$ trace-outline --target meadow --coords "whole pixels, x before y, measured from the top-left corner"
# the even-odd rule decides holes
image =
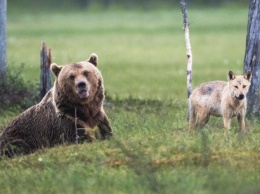
[[[181,11],[176,4],[176,9],[151,10],[147,11],[135,10],[80,11],[60,12],[49,11],[25,12],[10,9],[8,13],[7,32],[7,53],[8,65],[13,68],[18,68],[24,63],[22,75],[26,81],[39,83],[40,42],[44,40],[52,51],[52,61],[60,65],[85,60],[93,51],[100,57],[98,66],[102,73],[107,97],[105,109],[114,131],[114,136],[111,140],[99,141],[79,145],[59,146],[54,148],[41,150],[33,154],[0,161],[0,193],[141,193],[198,193],[202,194],[217,193],[260,193],[260,167],[260,150],[259,146],[260,132],[260,124],[256,121],[247,120],[248,133],[240,135],[235,118],[230,131],[224,131],[221,118],[213,118],[204,129],[193,133],[189,133],[187,120],[186,61],[186,53]],[[193,57],[193,86],[209,80],[226,80],[229,69],[239,74],[243,73],[243,63],[247,25],[247,8],[230,7],[209,9],[203,8],[187,10],[190,22],[190,34]],[[18,107],[0,113],[0,126],[4,126],[23,110]]]

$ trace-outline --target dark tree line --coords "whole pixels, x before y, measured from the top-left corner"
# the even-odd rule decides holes
[[[8,2],[11,6],[29,7],[40,8],[87,8],[92,6],[93,5],[98,5],[101,7],[107,8],[111,6],[128,7],[143,7],[145,8],[161,6],[175,6],[175,7],[179,6],[179,0],[54,0],[56,1],[50,0],[36,0],[38,1],[30,0],[13,0]],[[227,4],[231,3],[238,4],[246,4],[249,2],[246,0],[187,0],[186,2],[191,6],[213,6]]]

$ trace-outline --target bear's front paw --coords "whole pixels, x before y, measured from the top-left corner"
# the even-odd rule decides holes
[[[98,126],[99,130],[96,131],[96,136],[97,134],[98,139],[103,139],[101,140],[108,139],[113,136],[112,128],[111,128],[109,124],[99,124]]]

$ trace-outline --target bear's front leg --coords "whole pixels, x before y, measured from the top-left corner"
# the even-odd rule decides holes
[[[99,120],[98,127],[99,130],[97,135],[99,139],[103,139],[102,140],[107,138],[108,137],[112,137],[113,135],[112,129],[108,120],[108,117],[104,114],[101,118],[101,120]]]

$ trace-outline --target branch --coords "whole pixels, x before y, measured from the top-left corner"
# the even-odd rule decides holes
[[[77,119],[77,110],[75,107],[75,132],[76,140],[76,144],[78,144],[78,137],[79,139],[78,134],[77,121],[78,117]]]

